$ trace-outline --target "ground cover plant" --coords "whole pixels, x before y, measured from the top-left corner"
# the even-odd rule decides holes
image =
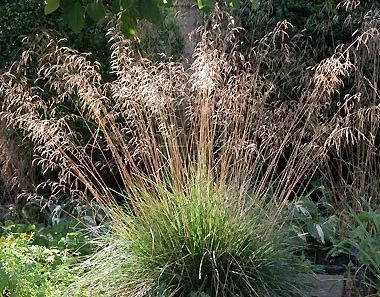
[[[62,296],[65,288],[72,280],[72,276],[69,271],[71,265],[77,261],[74,257],[75,253],[77,255],[86,243],[82,239],[78,233],[72,232],[65,235],[55,231],[49,233],[46,229],[40,230],[34,225],[25,225],[17,224],[9,221],[0,227],[0,296],[19,297],[24,297],[44,296],[49,297]],[[82,296],[79,290],[71,296]]]
[[[0,271],[1,275],[0,286],[0,296],[60,296],[61,293],[60,286],[68,277],[67,268],[69,267],[64,265],[65,261],[64,256],[59,250],[45,248],[37,245],[29,245],[29,234],[22,233],[18,236],[14,236],[0,237]]]
[[[334,54],[311,69],[298,59],[298,49],[293,49],[287,34],[291,24],[281,21],[272,31],[258,40],[247,56],[240,52],[239,30],[232,18],[218,10],[201,32],[193,63],[189,67],[173,62],[157,62],[136,58],[134,40],[126,39],[111,22],[109,31],[114,81],[103,81],[97,65],[47,34],[29,42],[30,48],[10,71],[2,76],[2,122],[10,130],[16,130],[33,144],[34,161],[51,179],[44,182],[42,188],[52,195],[64,192],[84,200],[95,199],[111,219],[111,231],[99,240],[100,250],[73,271],[79,276],[70,288],[73,293],[81,287],[93,294],[112,296],[186,296],[193,294],[216,296],[296,296],[299,285],[297,275],[302,266],[295,258],[295,251],[301,247],[296,233],[290,233],[284,212],[289,201],[307,193],[309,181],[317,174],[328,170],[330,152],[344,152],[345,143],[358,149],[365,148],[365,155],[352,154],[358,161],[356,170],[350,171],[356,182],[358,177],[369,176],[376,186],[375,168],[371,162],[377,157],[376,138],[379,108],[376,70],[371,77],[364,76],[360,66],[378,51],[379,32],[376,21],[377,11],[372,12],[354,43],[337,48]],[[276,100],[277,90],[284,84],[294,82],[287,71],[290,64],[303,74],[296,97],[285,100]],[[346,182],[347,195],[359,190],[367,194],[377,190]],[[56,111],[61,102],[69,102],[77,112],[65,114]],[[355,77],[355,84],[349,93],[339,94],[350,77]],[[25,76],[25,69],[34,64],[37,78]],[[373,105],[360,106],[360,97],[373,99]],[[336,96],[342,96],[343,102],[328,109]],[[277,69],[273,75],[266,75],[269,69]],[[373,69],[377,68],[378,60],[373,59]],[[290,275],[294,276],[294,283],[287,282]],[[357,195],[347,202],[355,204]],[[339,206],[339,196],[332,196]]]
[[[0,212],[0,296],[13,297],[21,297],[44,296],[49,297],[62,296],[67,285],[74,280],[69,269],[85,255],[91,254],[94,250],[95,246],[91,243],[96,234],[103,232],[106,228],[104,215],[98,207],[92,203],[92,205],[84,204],[83,201],[65,200],[44,202],[37,198],[29,200],[26,204],[13,205],[11,204],[2,206]],[[85,296],[84,292],[77,290],[72,296]],[[100,228],[100,222],[104,226]]]

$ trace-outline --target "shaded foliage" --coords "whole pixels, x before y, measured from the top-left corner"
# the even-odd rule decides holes
[[[103,27],[96,26],[95,22],[88,22],[88,27],[80,34],[73,34],[63,23],[59,12],[49,16],[44,15],[44,0],[18,0],[14,1],[8,0],[4,0],[0,6],[0,69],[4,70],[8,66],[13,62],[18,60],[22,52],[26,49],[22,42],[24,36],[31,36],[41,34],[41,30],[45,29],[54,30],[59,32],[60,38],[65,37],[69,40],[70,46],[82,52],[92,52],[90,59],[94,61],[101,61],[105,71],[109,71],[108,62],[109,51],[107,46],[106,29]]]

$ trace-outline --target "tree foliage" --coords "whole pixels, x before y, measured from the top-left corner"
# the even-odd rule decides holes
[[[77,35],[65,25],[65,20],[62,14],[58,11],[48,15],[44,15],[44,9],[46,12],[46,2],[43,0],[1,0],[0,9],[0,73],[14,62],[18,60],[21,54],[25,50],[25,46],[22,40],[27,36],[38,36],[44,30],[54,31],[59,38],[64,38],[68,40],[70,47],[82,52],[92,53],[91,58],[94,61],[106,61],[109,55],[109,51],[107,45],[106,30],[105,26],[99,26],[91,19],[86,20],[86,27]],[[107,66],[105,62],[101,66],[103,67]]]
[[[121,30],[126,37],[134,36],[136,32],[137,20],[144,19],[154,24],[159,24],[163,18],[163,7],[171,7],[173,4],[173,0],[45,0],[45,14],[50,14],[61,8],[62,15],[64,21],[74,32],[78,33],[86,26],[86,18],[89,18],[96,22],[101,22],[106,16],[107,11],[106,7],[110,6],[113,13],[121,13],[119,25]],[[210,12],[216,4],[216,0],[197,0],[198,8],[206,13]],[[227,0],[228,7],[239,8],[239,0]],[[260,0],[249,0],[254,8],[258,8]]]

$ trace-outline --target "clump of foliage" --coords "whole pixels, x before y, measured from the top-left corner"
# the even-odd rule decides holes
[[[348,234],[347,238],[335,242],[335,246],[332,253],[336,254],[341,252],[347,253],[355,258],[360,265],[364,265],[369,271],[367,274],[368,285],[380,292],[380,252],[378,247],[380,246],[380,211],[373,209],[367,201],[363,199],[363,205],[366,205],[367,209],[363,211],[359,212],[348,206],[349,214],[345,216],[344,221],[348,230]]]
[[[73,277],[70,271],[70,267],[75,263],[79,261],[81,256],[89,254],[93,251],[94,247],[91,241],[95,234],[99,232],[99,228],[95,228],[89,231],[84,223],[78,220],[66,220],[62,214],[56,222],[49,226],[39,224],[17,223],[6,219],[6,217],[0,217],[0,296],[21,297],[32,297],[43,296],[47,297],[62,296],[65,289],[68,284],[73,281]],[[86,296],[79,290],[71,295],[73,296]],[[19,215],[24,221],[28,219],[21,214]]]
[[[16,223],[12,221],[6,221],[0,225],[0,235],[4,237],[10,237],[21,234],[25,234],[25,238],[29,238],[27,243],[57,250],[74,255],[82,255],[90,253],[92,250],[90,242],[91,238],[91,233],[78,223],[76,225],[67,222],[63,222],[50,226],[45,226],[38,224],[26,224]]]
[[[296,231],[302,239],[306,241],[310,244],[312,243],[322,245],[331,245],[338,238],[339,218],[334,213],[334,209],[331,203],[331,191],[322,184],[320,180],[311,182],[312,188],[306,195],[300,197],[295,201],[290,201],[288,207],[295,220],[294,224]],[[316,192],[321,192],[317,194],[322,196],[315,198],[314,196]],[[315,202],[312,200],[318,200]]]
[[[90,53],[89,59],[100,63],[103,75],[109,75],[110,70],[109,65],[109,61],[110,53],[108,44],[107,29],[106,23],[109,19],[105,18],[106,12],[112,12],[112,3],[108,2],[101,4],[100,10],[96,8],[98,0],[88,4],[89,6],[86,12],[92,16],[87,19],[86,26],[78,35],[65,26],[67,22],[77,22],[75,14],[79,12],[77,9],[70,10],[71,5],[80,2],[67,1],[63,2],[69,11],[67,16],[56,12],[49,15],[44,14],[45,0],[21,0],[13,1],[3,0],[5,1],[0,7],[0,15],[2,16],[0,20],[0,70],[4,71],[14,62],[18,60],[21,54],[26,48],[22,41],[27,36],[33,36],[41,34],[45,30],[55,31],[56,38],[66,38],[70,44],[70,47],[82,52]],[[184,47],[183,38],[173,15],[171,12],[164,12],[155,26],[148,26],[145,22],[141,21],[140,35],[144,39],[149,39],[140,43],[139,47],[144,57],[155,58],[162,58],[162,54],[175,59],[179,59]],[[150,37],[146,38],[148,34]]]
[[[47,29],[56,31],[60,34],[59,38],[65,37],[69,39],[72,47],[84,52],[92,52],[91,60],[95,61],[101,61],[106,72],[109,69],[107,63],[109,55],[107,44],[106,32],[105,27],[98,26],[93,22],[89,22],[88,27],[81,34],[77,35],[73,33],[65,27],[59,14],[55,14],[49,17],[44,15],[44,0],[25,0],[9,1],[5,0],[0,7],[0,15],[2,16],[0,20],[0,69],[5,71],[8,66],[19,59],[22,52],[26,49],[22,43],[23,37],[41,34],[42,30]]]
[[[70,260],[66,252],[56,248],[48,248],[40,245],[32,244],[35,234],[23,232],[19,233],[7,232],[8,234],[4,236],[1,231],[0,242],[0,292],[1,296],[33,297],[42,296],[57,297],[62,295],[62,288],[67,284],[70,279],[70,273],[68,272]],[[5,227],[0,227],[2,229],[6,228],[9,229],[9,225]]]
[[[10,204],[0,207],[0,296],[19,297],[34,297],[43,296],[48,297],[61,296],[66,287],[72,280],[72,275],[69,270],[72,265],[79,261],[81,257],[93,252],[94,246],[91,242],[95,235],[101,232],[101,228],[96,221],[96,217],[100,217],[103,223],[102,211],[95,205],[90,206],[77,201],[50,201],[45,203],[36,198],[30,200],[25,204],[14,205]],[[71,296],[85,296],[79,290]]]
[[[163,19],[163,7],[170,8],[173,4],[174,0],[146,0],[138,1],[132,0],[130,1],[116,0],[110,5],[110,1],[97,0],[91,1],[69,1],[61,2],[58,0],[45,0],[45,14],[49,14],[54,12],[60,8],[64,22],[75,32],[79,32],[85,27],[86,19],[91,19],[97,22],[104,20],[106,13],[105,5],[111,6],[114,13],[120,13],[119,28],[126,38],[136,35],[138,20],[146,20],[153,24],[158,25]],[[196,0],[199,9],[207,13],[211,12],[216,4],[216,0]],[[231,7],[239,7],[241,1],[237,0],[229,0],[225,2]],[[260,2],[259,0],[249,0],[256,9]]]
[[[295,254],[300,245],[286,228],[281,228],[270,219],[276,211],[276,207],[261,200],[240,194],[221,185],[214,184],[205,180],[194,179],[180,189],[172,187],[164,188],[153,184],[154,191],[140,190],[132,209],[121,210],[115,218],[114,228],[111,233],[101,239],[101,250],[76,268],[77,278],[69,288],[68,296],[82,288],[104,296],[202,296],[257,296],[298,296],[299,273],[307,270],[307,266],[302,264]]]

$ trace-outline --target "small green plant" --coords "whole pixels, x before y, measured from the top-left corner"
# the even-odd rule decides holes
[[[25,203],[23,207],[16,208],[15,206],[11,205],[4,207],[4,213],[0,215],[0,236],[6,236],[23,233],[29,234],[33,233],[31,244],[43,246],[56,249],[78,255],[85,255],[92,252],[92,248],[91,241],[95,234],[103,233],[106,228],[104,225],[107,220],[106,215],[99,205],[94,202],[90,202],[85,205],[82,200],[74,199],[55,199],[33,198]]]
[[[0,237],[0,295],[15,297],[61,296],[61,289],[63,284],[69,280],[68,267],[69,260],[63,251],[56,249],[50,249],[42,246],[30,244],[33,240],[33,236],[26,233],[22,233]]]
[[[363,199],[363,205],[366,205],[367,211],[358,212],[352,208],[348,206],[349,214],[344,218],[349,231],[346,239],[336,242],[333,252],[335,254],[342,252],[350,255],[357,259],[359,264],[364,265],[370,272],[368,279],[368,284],[380,292],[380,214],[379,210],[374,210],[368,202]]]
[[[32,224],[17,224],[11,221],[7,221],[0,224],[0,296],[19,297],[49,297],[62,296],[64,288],[72,281],[72,277],[69,272],[69,267],[80,259],[75,256],[87,254],[92,250],[89,242],[90,238],[89,234],[74,229],[69,226],[61,227],[57,228],[58,224],[51,227],[43,227]],[[79,297],[84,295],[79,291],[71,296]]]
[[[21,211],[22,218],[26,221],[31,222],[39,222],[50,226],[62,223],[64,224],[71,225],[69,223],[91,227],[95,227],[107,220],[104,210],[94,201],[89,202],[78,199],[66,198],[58,197],[60,198],[51,198],[47,199],[42,197],[34,198],[28,200],[22,208]]]
[[[28,238],[28,243],[32,245],[41,246],[50,249],[61,251],[67,254],[80,256],[81,255],[86,255],[92,252],[94,247],[91,241],[94,236],[94,234],[88,230],[85,226],[78,223],[64,221],[52,226],[47,226],[31,224],[18,224],[11,221],[0,223],[0,234],[3,238],[14,237],[19,237],[20,234],[24,234],[24,238]]]
[[[337,231],[339,223],[339,219],[334,214],[334,208],[331,203],[331,191],[323,185],[320,180],[312,181],[312,190],[306,195],[301,197],[296,201],[288,203],[290,212],[295,217],[295,227],[297,232],[302,239],[311,243],[315,243],[325,245],[334,241],[337,237]],[[322,195],[316,203],[310,197],[318,191]]]
[[[145,190],[139,190],[138,201],[133,208],[122,211],[114,221],[112,232],[102,238],[103,248],[77,269],[78,276],[67,296],[81,288],[91,288],[93,292],[105,296],[172,296],[283,296],[297,296],[298,273],[305,268],[293,253],[299,248],[285,227],[274,226],[271,217],[277,209],[272,205],[264,205],[262,201],[253,197],[240,197],[232,190],[200,180],[189,181],[184,190],[172,186],[154,185],[154,194]]]

